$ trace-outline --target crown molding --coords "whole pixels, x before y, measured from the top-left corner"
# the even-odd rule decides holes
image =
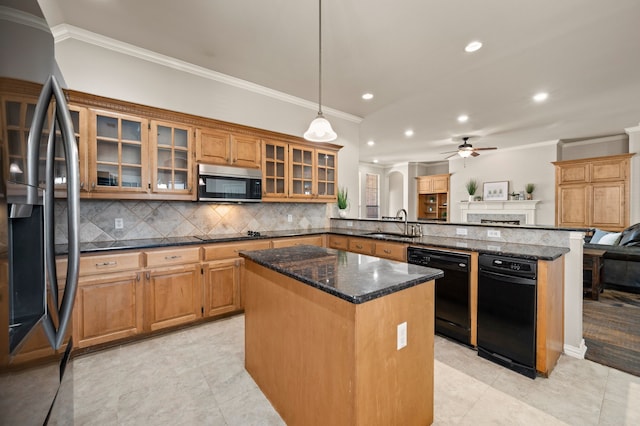
[[[55,42],[58,43],[70,39],[81,41],[157,64],[245,90],[315,111],[318,109],[316,103],[240,79],[180,60],[127,43],[123,42],[67,24],[60,24],[51,29]],[[363,119],[357,116],[323,106],[323,113],[355,123],[360,124]]]
[[[4,20],[27,26],[43,31],[47,33],[51,33],[50,29],[45,19],[20,10],[4,6],[0,6],[0,20]]]

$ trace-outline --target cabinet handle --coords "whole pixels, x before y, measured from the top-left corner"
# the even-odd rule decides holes
[[[382,251],[386,254],[391,254],[391,250],[387,249],[385,249]]]
[[[91,188],[94,189],[95,189],[96,185],[95,182],[92,182],[91,184]]]
[[[182,258],[182,256],[180,255],[173,255],[171,256],[165,256],[165,260],[173,260]]]
[[[150,280],[150,272],[147,271],[145,277],[146,275],[146,279],[149,280]]]
[[[189,186],[188,189],[189,192],[191,192],[193,188],[191,187],[193,186]]]
[[[84,188],[84,182],[80,182],[80,188]]]
[[[363,246],[359,244],[356,244],[356,248],[361,249],[363,248]]]
[[[136,276],[136,281],[137,281],[139,282],[141,278],[140,275],[140,273],[137,273]]]
[[[103,267],[115,266],[117,265],[117,261],[106,261],[108,262],[97,263],[94,265],[98,268]]]

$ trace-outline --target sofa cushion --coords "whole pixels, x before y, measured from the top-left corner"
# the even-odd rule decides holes
[[[610,233],[610,232],[599,229],[596,228],[594,233],[590,240],[589,239],[589,243],[594,244],[595,244],[599,243],[600,239],[604,236]]]
[[[640,246],[640,223],[627,227],[623,232],[618,245],[623,246]]]
[[[622,234],[620,233],[608,233],[600,238],[598,242],[598,244],[605,245],[616,245],[620,239]]]

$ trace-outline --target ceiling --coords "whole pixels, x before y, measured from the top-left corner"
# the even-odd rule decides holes
[[[474,147],[496,146],[502,149],[549,140],[585,138],[624,133],[624,128],[637,126],[640,120],[640,0],[547,0],[525,1],[493,0],[327,0],[323,1],[323,108],[330,121],[333,109],[363,118],[360,127],[360,161],[390,164],[411,161],[440,161],[459,144],[450,138],[469,134]],[[318,3],[314,0],[38,0],[50,26],[65,23],[314,102],[318,102]],[[475,53],[464,53],[465,44],[479,39],[485,46]],[[536,104],[531,97],[540,90],[549,93],[548,101]],[[469,122],[458,123],[457,116],[467,113]],[[360,96],[369,91],[375,98],[366,102]],[[404,136],[405,129],[413,129],[413,137]],[[316,114],[310,110],[309,121]]]

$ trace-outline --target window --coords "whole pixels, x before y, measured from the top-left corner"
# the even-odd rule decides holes
[[[366,173],[365,192],[366,218],[379,218],[379,175],[375,174]]]

